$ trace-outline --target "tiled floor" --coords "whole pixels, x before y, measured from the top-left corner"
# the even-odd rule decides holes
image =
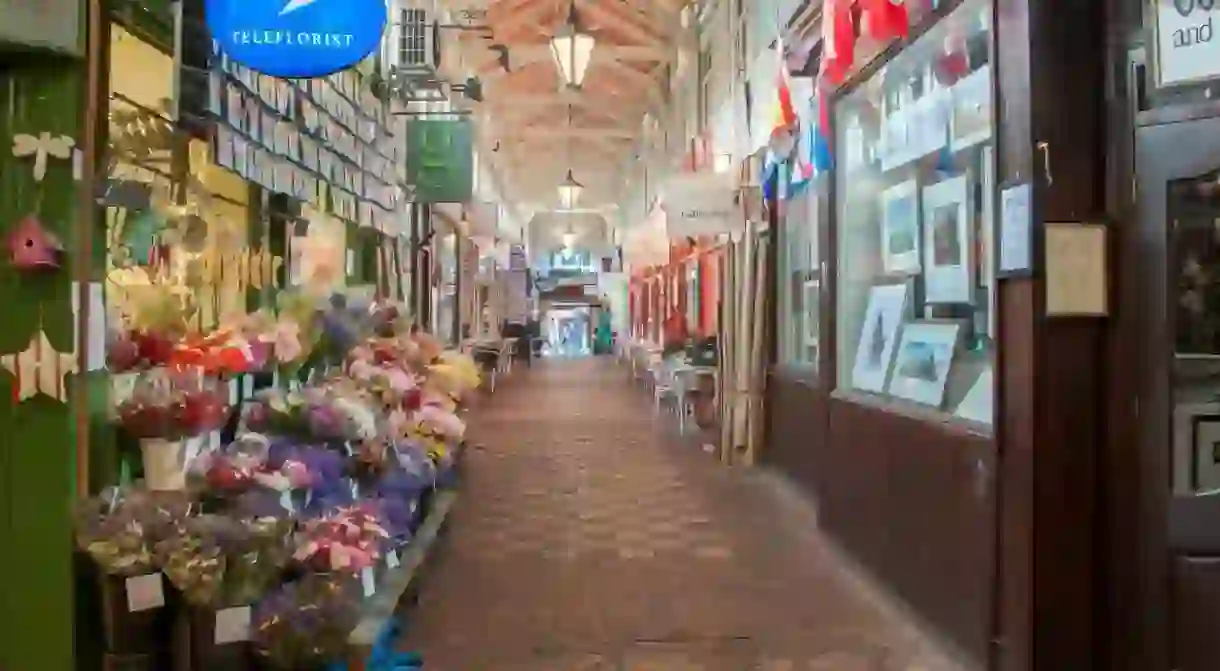
[[[423,653],[428,671],[958,671],[888,612],[848,573],[815,532],[812,514],[764,473],[729,470],[698,449],[680,446],[653,416],[645,390],[632,385],[609,358],[545,362],[529,370],[521,366],[476,415],[463,492],[444,547],[408,627],[408,647]]]

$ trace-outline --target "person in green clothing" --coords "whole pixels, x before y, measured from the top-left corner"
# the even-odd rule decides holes
[[[601,306],[598,312],[598,321],[596,326],[595,345],[595,353],[600,354],[604,354],[611,353],[613,348],[612,335],[611,317],[608,299],[603,296]]]

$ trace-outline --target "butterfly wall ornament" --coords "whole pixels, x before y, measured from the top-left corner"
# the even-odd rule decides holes
[[[49,158],[54,157],[60,159],[73,161],[74,177],[76,172],[75,140],[69,136],[63,135],[55,136],[48,132],[43,132],[37,135],[23,134],[17,134],[13,136],[12,155],[19,158],[33,157],[34,161],[33,176],[36,182],[41,182],[45,177]]]

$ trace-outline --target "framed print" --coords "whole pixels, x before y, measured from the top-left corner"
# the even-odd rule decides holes
[[[885,274],[914,274],[920,271],[919,193],[916,180],[908,180],[883,191],[881,195],[882,213],[881,251]]]
[[[954,152],[991,139],[993,122],[992,113],[992,82],[990,65],[986,65],[954,84],[952,95],[951,148]]]
[[[992,425],[994,421],[994,376],[992,367],[989,363],[980,374],[954,412],[955,417],[988,425]]]
[[[819,346],[820,336],[819,321],[820,299],[820,280],[812,279],[804,282],[802,286],[803,330],[802,334],[803,344],[816,352]],[[817,357],[815,353],[812,359],[816,361]]]
[[[1206,402],[1202,403],[1185,403],[1177,405],[1173,412],[1173,430],[1172,487],[1176,496],[1195,496],[1220,490],[1220,403]]]
[[[969,179],[963,175],[937,183],[923,190],[923,244],[925,291],[925,302],[931,304],[972,303],[974,267],[972,263],[974,235],[969,204]]]
[[[851,386],[864,391],[881,392],[885,389],[896,341],[905,317],[909,295],[908,284],[874,286],[870,292],[852,371]]]
[[[938,408],[943,404],[946,385],[955,352],[961,325],[957,323],[918,322],[905,325],[902,333],[893,374],[888,390],[891,395]]]

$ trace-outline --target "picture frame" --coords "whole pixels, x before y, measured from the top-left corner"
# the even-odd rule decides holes
[[[884,190],[881,195],[882,214],[880,243],[883,269],[886,275],[917,274],[921,269],[921,250],[919,190],[917,180],[911,179]]]
[[[820,281],[816,279],[805,280],[802,286],[803,323],[802,340],[805,347],[818,351],[820,340],[819,316],[820,312]],[[816,353],[813,359],[816,360]]]
[[[910,291],[908,283],[873,286],[870,291],[851,374],[851,386],[862,391],[883,392],[886,388],[897,340],[907,313]]]
[[[994,125],[991,65],[985,65],[958,81],[952,88],[952,112],[950,120],[950,149],[955,152],[991,139]]]
[[[1178,496],[1193,496],[1220,490],[1220,413],[1220,403],[1208,402],[1204,403],[1186,403],[1177,405],[1173,412],[1173,428],[1172,485],[1173,493]]]
[[[960,175],[924,188],[922,195],[923,227],[923,271],[925,283],[925,304],[969,304],[973,302],[973,293],[975,269],[973,262],[975,240],[972,214],[970,181],[967,175]]]
[[[913,322],[904,326],[895,357],[894,369],[887,390],[890,395],[937,408],[944,404],[946,386],[956,351],[962,325],[957,322]]]
[[[991,426],[994,422],[994,374],[992,366],[988,362],[962,400],[954,411],[954,417]]]

